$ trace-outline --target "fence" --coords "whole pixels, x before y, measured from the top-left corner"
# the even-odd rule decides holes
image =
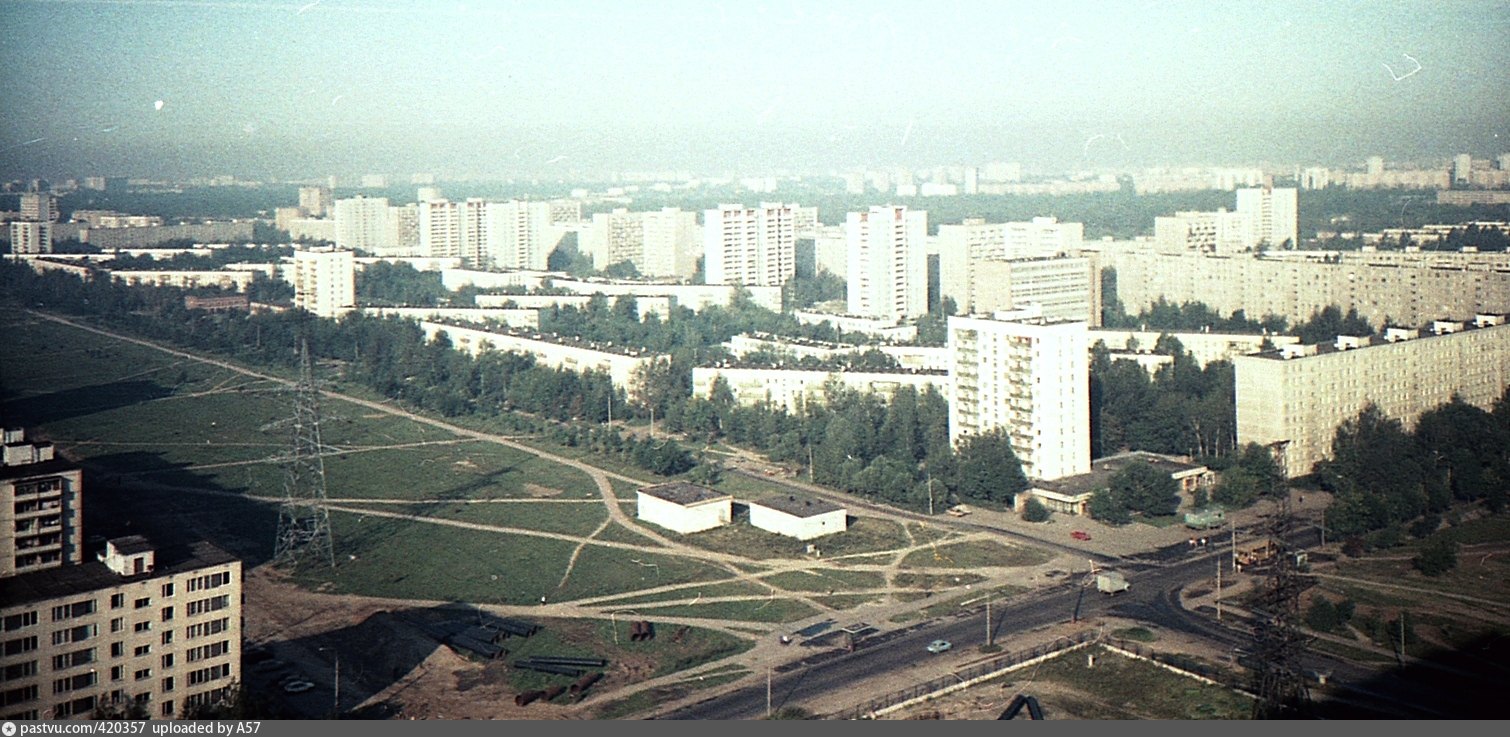
[[[1005,654],[943,677],[877,697],[865,703],[827,716],[828,719],[862,719],[869,718],[881,711],[912,701],[940,695],[947,690],[958,688],[980,679],[997,675],[1044,657],[1053,655],[1098,640],[1096,631],[1087,630],[1072,636],[1063,637],[1051,643],[1012,653]]]

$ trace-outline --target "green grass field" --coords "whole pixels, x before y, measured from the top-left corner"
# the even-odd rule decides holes
[[[965,569],[985,567],[1020,567],[1038,565],[1048,562],[1052,557],[1046,552],[1038,549],[1004,544],[993,541],[971,541],[939,545],[935,548],[921,549],[910,553],[902,562],[902,567],[921,568],[952,568]]]

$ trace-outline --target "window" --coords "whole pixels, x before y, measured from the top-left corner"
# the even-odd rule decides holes
[[[143,597],[135,600],[134,605],[134,609],[141,609],[150,606],[151,602],[150,597]]]
[[[187,616],[195,616],[201,614],[220,610],[229,607],[229,595],[220,595],[222,596],[212,597],[190,602],[187,607]]]
[[[150,631],[152,622],[148,621],[134,623],[133,632],[140,633]]]
[[[97,683],[97,674],[92,671],[73,676],[55,679],[53,689],[53,694],[59,694],[91,687]]]
[[[52,638],[52,644],[56,646],[85,640],[97,634],[97,625],[90,624],[54,631]]]
[[[168,630],[161,633],[161,644],[166,645],[173,643],[173,630]]]
[[[110,598],[110,608],[115,609],[123,607],[125,602],[125,595],[122,593],[115,593]]]
[[[95,708],[96,700],[94,695],[59,704],[53,708],[52,716],[57,719],[66,718],[78,714],[88,714]]]
[[[218,642],[189,649],[186,656],[188,662],[195,662],[220,656],[229,652],[229,640],[223,640]]]
[[[174,713],[172,700],[167,700],[162,703],[161,714],[164,717],[171,717]],[[171,689],[164,689],[165,691]],[[171,679],[167,680],[171,682]]]
[[[69,604],[54,606],[52,612],[52,621],[56,622],[89,615],[95,611],[95,602],[93,598]]]
[[[161,614],[163,622],[171,621],[174,616],[174,607],[168,606],[163,609]]]
[[[140,645],[135,648],[134,653],[134,657],[141,657],[150,654],[151,650],[151,645]]]
[[[31,660],[6,666],[0,673],[0,681],[10,681],[22,679],[36,674],[38,670],[38,661]]]
[[[38,613],[35,611],[30,611],[4,617],[3,624],[0,629],[6,632],[14,631],[38,624]]]
[[[52,665],[54,670],[62,670],[90,663],[95,662],[95,648],[89,648],[53,656]]]
[[[189,682],[191,686],[201,684],[228,677],[231,672],[231,666],[228,664],[220,664],[189,672]]]
[[[174,663],[174,655],[171,653],[161,655],[161,667],[165,669],[173,667]]]
[[[110,622],[110,631],[113,633],[121,631],[124,627],[125,620],[121,617],[112,618]]]
[[[162,585],[161,590],[161,596],[164,598],[171,598],[174,594],[174,582],[167,582]]]
[[[8,657],[38,649],[38,638],[34,636],[25,637],[17,638],[5,641],[3,645],[3,655]]]
[[[161,690],[164,692],[170,692],[174,690],[175,686],[175,680],[173,676],[169,676],[162,679],[161,686]]]
[[[220,586],[226,585],[231,582],[231,575],[229,571],[224,571],[216,573],[200,576],[190,579],[188,583],[188,591],[191,592],[216,588]]]
[[[139,681],[150,679],[152,672],[150,668],[135,670],[134,680]]]
[[[110,653],[112,658],[118,658],[124,656],[124,643],[120,642],[113,642],[110,647]]]
[[[0,691],[0,707],[3,707],[35,700],[39,698],[39,689],[38,685],[34,684],[8,690]]]
[[[215,635],[228,630],[229,624],[229,618],[223,618],[219,619],[190,625],[187,629],[187,638],[194,639],[203,636]]]
[[[120,681],[123,677],[123,666],[113,666],[110,670],[110,677],[112,681]]]

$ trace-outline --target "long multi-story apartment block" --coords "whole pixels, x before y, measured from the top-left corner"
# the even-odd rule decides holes
[[[208,543],[157,550],[141,535],[109,540],[100,560],[0,578],[0,720],[90,718],[98,708],[135,706],[153,719],[183,717],[186,710],[223,701],[241,675],[241,603],[242,569],[240,561]]]
[[[1097,326],[1100,322],[1101,300],[1100,280],[1091,257],[1051,257],[1002,260],[981,260],[974,264],[975,276],[971,312],[982,314],[1019,309],[1034,305],[1041,306],[1044,317],[1052,320],[1081,321]]]
[[[308,186],[299,188],[299,207],[310,217],[320,218],[330,214],[333,207],[333,201],[331,188],[322,186]]]
[[[1234,253],[1251,250],[1256,243],[1252,218],[1247,214],[1227,211],[1223,208],[1214,212],[1192,211],[1177,212],[1172,216],[1159,216],[1155,218],[1155,242],[1160,249],[1175,252],[1184,251],[1204,253]]]
[[[1330,456],[1336,428],[1371,404],[1411,428],[1421,413],[1457,397],[1488,410],[1510,384],[1510,327],[1500,315],[1477,315],[1473,322],[1433,321],[1428,330],[1387,329],[1382,343],[1363,337],[1339,336],[1334,343],[1319,345],[1285,345],[1274,351],[1235,358],[1237,439],[1240,443],[1283,444],[1286,473],[1292,477],[1312,473],[1315,463]]]
[[[637,374],[655,360],[669,360],[669,356],[563,336],[506,328],[491,328],[451,322],[421,321],[427,342],[440,333],[446,333],[455,348],[476,355],[488,350],[519,353],[531,355],[542,365],[578,372],[596,371],[606,374],[617,388],[631,390]]]
[[[240,675],[241,627],[241,563],[207,542],[156,550],[144,537],[132,536],[108,541],[96,560],[85,560],[82,526],[82,470],[56,455],[51,443],[28,443],[22,430],[6,429],[0,464],[0,655],[0,720],[90,718],[98,708],[134,706],[141,715],[157,718],[181,717],[186,709],[222,701]]]
[[[705,279],[708,284],[738,284],[750,286],[780,287],[795,274],[796,204],[762,203],[758,207],[750,208],[735,204],[724,204],[704,212],[703,241]]]
[[[926,314],[928,306],[928,287],[926,249],[927,213],[902,206],[876,206],[865,212],[850,212],[847,218],[847,313],[897,322]]]
[[[692,378],[694,396],[709,397],[716,381],[721,377],[733,394],[735,403],[742,406],[763,405],[795,413],[826,402],[830,387],[841,387],[889,398],[901,387],[911,387],[921,392],[931,386],[941,392],[948,391],[948,375],[945,371],[904,369],[882,370],[814,369],[748,365],[730,362],[725,364],[694,368]]]
[[[514,200],[503,202],[473,198],[460,202],[439,199],[425,200],[417,204],[418,252],[427,257],[457,257],[470,267],[543,270],[566,230],[552,223],[553,210],[552,203]]]
[[[1004,432],[1028,477],[1049,480],[1090,471],[1090,423],[1087,332],[1086,322],[1057,322],[1045,319],[1038,309],[999,313],[992,317],[949,317],[948,344],[951,360],[950,438],[956,444],[964,437],[999,430]]]
[[[1115,269],[1116,295],[1128,313],[1135,314],[1162,299],[1175,303],[1198,301],[1225,315],[1240,309],[1255,320],[1272,313],[1294,322],[1306,321],[1317,311],[1334,304],[1345,312],[1352,308],[1371,323],[1421,324],[1445,315],[1510,312],[1510,253],[1293,252],[1230,255],[1167,254],[1138,250],[1106,249],[1100,254],[1102,268]]]

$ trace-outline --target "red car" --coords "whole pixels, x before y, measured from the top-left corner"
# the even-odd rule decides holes
[[[1084,541],[1089,540],[1092,538],[1087,532],[1077,530],[1070,533],[1072,538]]]

